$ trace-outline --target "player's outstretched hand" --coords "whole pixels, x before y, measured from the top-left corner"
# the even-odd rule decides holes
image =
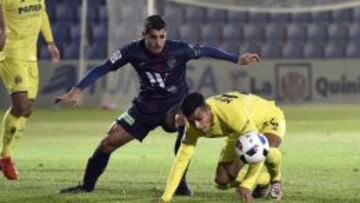
[[[252,196],[251,190],[248,189],[244,187],[237,187],[236,189],[236,193],[239,198],[244,202],[246,203],[250,203],[254,202],[254,200]]]
[[[237,64],[242,65],[246,65],[253,62],[258,62],[260,59],[259,55],[255,53],[251,53],[247,52],[247,53],[241,55],[238,60]]]
[[[48,50],[50,54],[51,58],[54,63],[56,63],[60,61],[60,52],[56,45],[52,42],[48,44]]]
[[[74,87],[66,93],[60,96],[56,97],[55,102],[56,103],[58,103],[71,104],[75,106],[79,106],[81,102],[82,94],[81,90],[79,88],[75,87]]]

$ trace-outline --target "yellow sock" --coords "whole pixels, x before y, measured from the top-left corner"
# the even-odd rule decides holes
[[[281,181],[281,166],[282,156],[280,150],[277,148],[270,148],[269,152],[265,161],[265,164],[271,177],[271,181]]]
[[[23,117],[17,117],[13,116],[10,112],[10,110],[8,110],[5,114],[3,118],[2,125],[1,137],[3,138],[3,144],[1,153],[1,157],[10,157],[11,155],[11,151],[14,145],[15,141],[15,139],[20,137],[23,134],[24,128],[26,124],[27,118]]]
[[[29,118],[24,117],[20,117],[19,119],[19,123],[18,130],[15,134],[15,139],[14,139],[12,147],[14,147],[14,144],[23,136],[25,129],[28,119]]]

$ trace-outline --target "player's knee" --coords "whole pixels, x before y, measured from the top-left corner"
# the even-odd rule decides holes
[[[175,125],[170,124],[166,123],[167,124],[164,124],[161,126],[165,132],[172,133],[177,132],[177,129]]]
[[[133,139],[135,138],[132,136],[122,127],[120,125],[114,124],[110,129],[107,134],[105,138],[102,141],[100,145],[100,147],[103,151],[107,153],[111,153],[117,149],[118,148],[124,145]]]
[[[265,133],[264,135],[267,137],[269,144],[270,147],[274,147],[276,148],[280,146],[281,142],[281,138],[278,136],[274,134],[270,133]]]
[[[105,137],[104,141],[103,139],[100,145],[100,149],[105,153],[111,153],[116,150],[117,147],[115,145],[110,139],[106,139]]]
[[[215,177],[215,180],[214,180],[217,185],[225,185],[229,182],[227,180],[221,177],[217,177],[219,176]]]
[[[32,105],[27,109],[26,109],[25,113],[24,111],[22,116],[27,117],[25,118],[29,118],[31,115],[33,111],[33,106]]]
[[[226,174],[217,174],[214,181],[219,189],[220,189],[228,185],[229,182],[230,184],[230,181],[229,176],[228,178]]]
[[[105,138],[101,141],[100,148],[101,148],[103,152],[107,153],[111,153],[117,149],[119,145],[119,142],[115,135],[109,132]]]
[[[32,106],[30,102],[22,102],[18,104],[12,106],[11,112],[14,116],[21,117],[19,116],[29,117],[31,115],[32,111]]]
[[[218,176],[214,178],[216,179],[214,180],[216,188],[221,189],[219,190],[224,190],[228,189],[229,181],[228,179],[221,177]]]
[[[228,164],[223,163],[219,163],[216,170],[215,180],[214,180],[217,185],[219,186],[223,186],[228,184],[231,180],[229,176],[228,175],[227,166]]]
[[[178,130],[178,125],[177,125],[175,120],[174,115],[171,114],[171,116],[167,115],[166,118],[161,125],[161,127],[162,127],[164,131],[171,133],[179,131]]]

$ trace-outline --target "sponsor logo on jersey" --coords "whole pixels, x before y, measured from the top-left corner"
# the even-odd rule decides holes
[[[32,4],[34,5],[30,5],[19,7],[18,9],[18,13],[21,14],[25,14],[33,12],[37,12],[41,10],[42,9],[42,5],[40,4]]]

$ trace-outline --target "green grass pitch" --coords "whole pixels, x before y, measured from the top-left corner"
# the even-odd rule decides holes
[[[81,180],[86,161],[91,154],[111,123],[121,113],[117,111],[106,111],[86,109],[65,109],[55,110],[37,109],[34,114],[28,126],[26,134],[17,145],[14,152],[14,158],[22,179],[18,181],[9,181],[0,175],[0,202],[31,202],[35,203],[62,202],[155,202],[162,194],[170,167],[174,159],[173,150],[175,134],[167,134],[159,129],[152,132],[142,144],[135,141],[115,152],[112,156],[107,169],[98,183],[95,191],[89,194],[71,195],[58,195],[58,189],[76,184]],[[304,106],[283,106],[287,119],[287,133],[281,148],[283,153],[283,167],[285,195],[282,202],[332,203],[345,202],[353,203],[360,202],[360,115],[360,105],[306,105]],[[213,182],[215,169],[222,143],[222,139],[201,139],[198,144],[188,174],[188,180],[194,192],[194,196],[190,198],[182,197],[175,197],[172,202],[240,202],[235,197],[233,190],[220,191],[215,188]],[[257,202],[273,202],[269,200],[257,200]],[[1,110],[1,117],[5,111]]]

